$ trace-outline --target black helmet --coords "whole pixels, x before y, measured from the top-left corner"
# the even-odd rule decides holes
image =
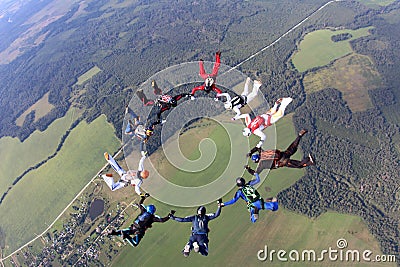
[[[244,178],[242,177],[238,177],[236,180],[236,182],[237,186],[241,187],[245,186],[246,183]]]
[[[206,208],[204,206],[200,206],[197,210],[197,214],[201,216],[204,216],[206,213]]]
[[[174,107],[178,106],[177,105],[177,101],[176,100],[172,98],[170,101],[170,104]]]

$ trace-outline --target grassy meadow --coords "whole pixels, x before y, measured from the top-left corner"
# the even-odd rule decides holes
[[[281,207],[277,212],[261,211],[259,221],[253,225],[249,219],[249,214],[243,201],[239,200],[235,205],[223,208],[221,216],[210,223],[210,253],[207,258],[192,252],[189,258],[184,258],[181,252],[190,235],[191,223],[180,223],[173,221],[162,224],[154,223],[153,228],[149,230],[139,246],[134,249],[128,245],[114,260],[111,266],[188,266],[250,266],[260,266],[266,264],[276,266],[289,266],[294,262],[281,262],[275,257],[272,262],[268,260],[264,262],[257,260],[257,253],[267,245],[269,250],[278,250],[282,249],[288,252],[294,249],[301,250],[314,249],[318,256],[323,249],[336,248],[336,243],[339,238],[345,238],[348,243],[348,248],[362,251],[368,249],[377,254],[381,252],[378,243],[368,230],[361,218],[354,216],[328,212],[315,219],[291,212]],[[275,195],[301,178],[305,170],[282,168],[271,172],[258,190],[263,197],[267,197]],[[277,123],[278,141],[277,148],[285,149],[294,139],[296,135],[290,114]],[[170,209],[177,209],[176,215],[184,217],[195,213],[196,208],[175,208],[149,199],[145,203],[154,203],[157,207],[157,214],[164,217]],[[362,263],[348,265],[342,262],[330,262],[326,256],[324,261],[316,263],[312,266],[366,266]],[[213,203],[207,206],[207,212],[215,212],[217,205]],[[223,198],[224,202],[234,196],[235,188]],[[302,158],[302,152],[298,151],[293,158]],[[375,263],[368,266],[380,266]],[[233,172],[231,176],[238,176]],[[306,264],[299,262],[300,266]],[[387,264],[382,266],[395,266]],[[306,265],[311,265],[307,261]]]
[[[349,107],[353,112],[364,111],[373,106],[367,90],[371,90],[379,88],[383,86],[382,80],[378,72],[369,57],[354,53],[337,60],[333,64],[326,67],[310,73],[305,76],[303,81],[306,92],[309,93],[315,92],[327,88],[335,88],[343,93],[343,99],[348,103]]]
[[[43,117],[51,111],[54,107],[55,106],[48,102],[49,94],[50,93],[46,93],[45,95],[34,104],[30,107],[22,114],[17,118],[15,122],[17,126],[22,126],[26,117],[30,112],[35,111],[35,115],[34,122],[38,121],[39,119]]]
[[[201,171],[201,175],[189,173],[181,170],[172,165],[165,156],[162,151],[158,151],[156,156],[155,154],[151,161],[157,163],[156,168],[163,177],[167,177],[170,182],[184,186],[198,186],[206,184],[212,181],[223,173],[225,169],[219,167],[223,166],[227,166],[230,158],[231,151],[229,137],[225,129],[216,123],[210,120],[203,120],[195,124],[196,127],[182,134],[179,138],[179,148],[181,149],[183,156],[190,160],[198,160],[200,157],[204,160],[208,161],[207,154],[207,150],[203,151],[204,155],[200,155],[199,144],[204,138],[210,138],[216,145],[217,152],[215,158],[205,170]],[[214,147],[210,146],[208,150],[214,150]],[[184,167],[184,162],[183,165],[179,165]]]
[[[29,241],[47,228],[76,195],[98,171],[104,164],[103,151],[116,151],[120,144],[119,140],[115,137],[113,127],[108,123],[104,115],[91,123],[81,122],[70,134],[56,157],[50,160],[39,168],[29,173],[16,185],[12,188],[0,207],[1,226],[6,234],[6,251],[10,252]],[[37,148],[40,143],[35,143]],[[43,143],[48,140],[44,138]]]
[[[77,85],[81,85],[90,79],[102,70],[99,67],[95,66],[80,76],[78,78]]]
[[[343,30],[337,30],[333,31],[328,29],[314,31],[306,35],[299,45],[298,50],[294,55],[292,59],[292,63],[298,71],[303,72],[313,68],[327,65],[331,62],[353,52],[350,43],[352,40],[369,35],[368,31],[373,27],[368,27],[366,28],[361,28],[357,30],[351,30],[347,29]],[[352,34],[352,37],[346,40],[337,42],[332,42],[331,37],[337,35],[347,33]]]
[[[55,152],[62,136],[76,119],[76,109],[70,109],[64,117],[55,120],[44,132],[36,131],[29,136],[23,143],[18,138],[4,137],[0,139],[0,156],[2,159],[0,166],[1,179],[0,180],[0,188],[1,192],[5,192],[8,187],[12,185],[13,181],[27,169],[39,163]]]

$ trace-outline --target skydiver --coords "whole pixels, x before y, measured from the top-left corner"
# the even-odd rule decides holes
[[[160,108],[158,112],[157,113],[157,121],[153,123],[152,122],[152,126],[159,124],[162,124],[166,121],[161,119],[161,114],[166,111],[172,108],[177,106],[177,101],[186,96],[190,96],[190,94],[185,94],[187,93],[180,94],[173,96],[167,94],[163,94],[162,90],[158,87],[157,83],[153,79],[152,83],[153,91],[156,96],[156,100],[149,100],[145,95],[142,90],[137,90],[137,94],[142,101],[145,106],[150,105],[155,105],[159,107]]]
[[[144,95],[143,89],[140,89],[136,91],[136,94],[142,102],[144,106],[153,105],[155,104],[155,101],[153,100],[148,99],[145,94]],[[155,81],[152,81],[153,93],[157,96],[161,96],[162,94],[162,90],[156,85]]]
[[[277,150],[268,150],[262,151],[261,148],[255,147],[246,155],[251,158],[253,162],[258,163],[257,168],[254,172],[247,164],[245,168],[250,174],[254,175],[255,172],[259,174],[265,169],[276,169],[281,167],[298,168],[303,168],[312,165],[314,165],[314,161],[310,154],[305,158],[301,161],[295,160],[290,159],[291,156],[296,153],[299,143],[303,135],[309,131],[303,129],[299,132],[297,137],[285,151]],[[253,153],[258,152],[255,154]]]
[[[129,117],[127,118],[128,122],[126,126],[125,131],[124,133],[128,135],[133,135],[136,128],[140,123],[140,118],[137,114],[136,116],[135,112],[127,105],[125,109],[125,115]]]
[[[223,92],[215,85],[217,74],[218,76],[218,72],[220,65],[220,58],[221,52],[217,51],[215,55],[216,56],[215,61],[212,72],[210,75],[205,72],[203,59],[200,59],[199,64],[199,70],[200,68],[199,75],[205,80],[204,84],[193,88],[190,94],[191,95],[191,99],[194,100],[195,98],[194,96],[195,92],[200,90],[204,91],[208,94],[211,90],[215,91],[217,94],[221,94]],[[213,98],[217,101],[219,99],[217,98]]]
[[[135,205],[140,209],[141,213],[137,216],[133,223],[127,228],[119,230],[113,230],[107,233],[110,235],[115,235],[121,237],[128,242],[131,246],[136,247],[144,236],[147,229],[152,227],[152,223],[155,222],[163,223],[169,220],[171,215],[176,211],[172,211],[165,217],[161,218],[155,214],[156,208],[153,204],[147,205],[148,206],[143,205],[144,200],[150,195],[146,194],[146,195],[142,196],[139,203]]]
[[[208,226],[208,222],[216,218],[220,215],[221,211],[221,199],[218,202],[218,208],[216,212],[212,214],[206,214],[206,209],[204,206],[200,206],[197,210],[197,214],[192,216],[188,216],[183,218],[172,215],[169,217],[172,219],[179,222],[192,222],[192,233],[189,239],[182,252],[185,257],[188,257],[192,249],[197,252],[204,256],[208,256],[208,245],[209,241],[208,236],[209,229]]]
[[[140,150],[142,154],[147,153],[145,149],[145,142],[146,144],[149,138],[149,137],[153,135],[154,129],[154,125],[149,126],[147,127],[140,121],[140,117],[139,116],[135,114],[133,110],[127,106],[125,112],[128,116],[128,122],[125,129],[124,133],[127,135],[133,136],[133,135],[139,139],[140,143]]]
[[[242,91],[241,95],[236,95],[235,97],[231,98],[229,94],[225,93],[217,94],[217,97],[225,96],[226,100],[224,103],[224,107],[228,110],[233,109],[236,113],[236,115],[230,120],[237,120],[241,114],[240,109],[248,103],[252,101],[257,95],[258,91],[262,84],[259,80],[254,80],[252,93],[251,91],[250,95],[248,89],[251,79],[248,77],[246,80],[243,92]]]
[[[253,133],[260,137],[260,141],[256,146],[260,149],[262,145],[266,138],[266,135],[262,131],[276,122],[284,116],[284,112],[288,104],[292,102],[293,98],[287,97],[289,98],[281,98],[277,100],[272,108],[264,114],[256,116],[253,120],[249,114],[241,114],[238,118],[245,118],[245,123],[247,127],[243,129],[243,136],[249,137]]]
[[[258,173],[254,173],[256,179],[250,181],[246,183],[244,178],[240,177],[236,179],[236,183],[239,188],[236,193],[234,197],[230,200],[221,204],[221,206],[227,206],[233,204],[240,198],[246,201],[248,209],[250,213],[250,220],[254,223],[258,220],[259,210],[264,209],[274,211],[278,210],[278,203],[275,197],[264,200],[253,186],[260,182],[260,178]]]
[[[144,161],[146,158],[146,153],[142,152],[142,156],[139,162],[138,169],[137,171],[130,170],[126,171],[118,164],[112,156],[105,151],[104,156],[107,161],[116,172],[120,175],[120,179],[118,182],[114,182],[112,174],[105,174],[101,175],[101,176],[112,191],[114,191],[129,185],[130,184],[135,187],[135,191],[139,196],[143,196],[142,191],[141,193],[140,187],[144,179],[148,178],[149,174],[149,171],[144,169]]]
[[[184,97],[190,96],[191,95],[185,93],[172,96],[167,94],[163,94],[161,93],[157,98],[154,103],[159,106],[160,109],[157,114],[157,119],[158,119],[155,124],[163,123],[166,121],[161,119],[161,114],[166,111],[172,108],[177,106],[177,101]],[[155,92],[162,92],[155,81],[152,81],[152,85],[153,87]]]

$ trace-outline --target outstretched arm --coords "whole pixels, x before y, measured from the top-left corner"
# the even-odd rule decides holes
[[[260,140],[256,146],[257,148],[261,148],[262,145],[266,139],[266,135],[258,128],[259,129],[256,129],[253,133],[261,138],[260,139]]]
[[[247,127],[250,123],[251,122],[251,118],[250,115],[246,113],[247,114],[242,114],[236,118],[241,119],[241,118],[245,119],[245,123]]]
[[[172,219],[178,222],[192,222],[195,218],[194,214],[193,216],[188,216],[183,218],[181,217],[177,217],[172,215],[171,217],[170,215],[171,219]]]
[[[138,168],[138,172],[140,172],[144,170],[144,161],[146,158],[146,156],[142,156],[139,162]]]
[[[241,192],[242,191],[238,190],[235,195],[233,199],[232,197],[232,199],[228,201],[223,203],[223,206],[227,206],[235,203],[240,198],[240,194]]]
[[[204,84],[200,86],[198,86],[192,89],[191,94],[193,97],[195,93],[195,92],[200,90],[204,90],[205,86]]]
[[[217,210],[214,214],[208,215],[206,216],[210,219],[208,220],[212,220],[216,218],[220,215],[221,211],[221,207],[222,209],[221,205],[218,205],[218,209]]]
[[[251,180],[249,183],[249,185],[253,186],[259,183],[260,182],[260,178],[258,173],[253,174],[255,175],[255,179]]]
[[[222,97],[222,96],[226,98],[226,101],[223,102],[227,102],[231,101],[231,98],[229,94],[227,93],[217,93],[216,97]]]
[[[212,90],[216,92],[217,94],[221,94],[222,92],[223,91],[216,86],[215,87],[215,83],[212,87]]]
[[[156,215],[155,214],[153,221],[156,222],[163,223],[169,220],[170,219],[169,215],[166,216],[162,218]]]

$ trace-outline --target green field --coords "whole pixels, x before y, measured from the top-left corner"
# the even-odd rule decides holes
[[[95,66],[80,76],[78,78],[77,85],[81,85],[90,79],[98,73],[102,71],[101,70],[99,67]]]
[[[120,144],[119,140],[115,137],[113,127],[108,123],[104,115],[91,123],[81,122],[70,134],[56,157],[50,160],[39,168],[26,175],[18,184],[14,186],[0,206],[1,227],[6,232],[6,252],[11,252],[36,236],[47,228],[75,196],[90,180],[104,164],[103,151],[116,151]],[[40,147],[40,143],[35,143],[36,147]],[[47,141],[42,139],[42,143]]]
[[[316,219],[312,219],[289,211],[281,207],[276,213],[261,211],[259,220],[256,224],[252,224],[244,202],[240,201],[234,205],[223,209],[221,216],[210,223],[210,256],[204,257],[192,252],[189,258],[184,258],[181,252],[190,235],[191,223],[168,222],[164,224],[154,224],[153,228],[149,230],[139,246],[135,248],[127,246],[113,262],[112,266],[188,266],[250,266],[260,266],[264,265],[285,266],[293,264],[293,262],[283,263],[277,260],[262,262],[257,259],[257,252],[267,246],[271,249],[289,251],[293,249],[303,250],[312,249],[319,253],[322,249],[336,248],[336,242],[340,237],[347,240],[349,249],[357,249],[361,251],[369,249],[376,254],[380,253],[378,242],[372,237],[362,219],[356,216],[345,215],[329,212]],[[269,173],[267,180],[258,188],[261,195],[267,197],[275,195],[292,184],[304,174],[303,170],[286,169],[282,168]],[[284,149],[296,138],[290,114],[277,123],[277,131],[279,135],[277,147]],[[158,215],[164,216],[171,207],[151,200],[146,201],[156,203]],[[195,213],[196,208],[173,208],[178,210],[176,216],[187,216]],[[323,262],[319,262],[314,266],[349,266],[339,262],[331,262],[327,259]],[[207,205],[208,212],[215,212],[216,204]],[[224,202],[234,195],[235,189],[224,197]],[[298,151],[294,158],[302,158],[302,152]],[[365,263],[361,263],[350,266],[365,266]],[[301,267],[310,264],[298,263]],[[368,266],[379,266],[375,263]],[[232,173],[233,178],[238,174]]]
[[[304,87],[307,93],[311,93],[328,88],[335,88],[343,93],[343,98],[347,103],[350,109],[354,112],[367,110],[369,108],[373,107],[368,91],[383,87],[383,81],[370,58],[363,55],[353,53],[340,59],[339,59],[329,66],[307,74],[304,78]]]
[[[46,115],[47,114],[54,108],[54,107],[55,106],[48,102],[49,93],[46,93],[45,95],[34,104],[30,107],[22,114],[17,118],[15,122],[17,126],[22,126],[26,117],[30,112],[35,111],[35,115],[34,122],[35,122]]]
[[[191,173],[180,170],[169,163],[162,151],[158,151],[156,156],[154,154],[157,163],[156,168],[163,177],[167,177],[170,182],[184,186],[198,186],[206,184],[210,182],[223,173],[224,168],[218,168],[221,166],[227,166],[229,161],[229,156],[231,152],[229,137],[225,129],[214,122],[210,120],[206,120],[195,123],[196,127],[186,132],[179,137],[179,147],[184,155],[190,160],[198,160],[200,157],[208,162],[208,158],[207,155],[211,155],[204,150],[201,156],[198,146],[200,142],[203,138],[209,138],[214,141],[218,152],[209,167],[200,173]],[[209,150],[214,150],[214,147],[210,146]],[[169,150],[168,147],[163,149]],[[180,166],[183,167],[184,163]]]
[[[292,62],[296,69],[301,72],[304,72],[312,68],[319,67],[327,65],[331,62],[353,52],[350,43],[352,40],[369,35],[368,31],[373,27],[368,27],[366,28],[361,28],[357,30],[336,30],[334,31],[326,29],[312,32],[306,35],[299,45],[298,50],[293,56]],[[352,34],[352,37],[344,41],[336,42],[331,41],[331,37],[337,35],[347,33]]]
[[[43,132],[37,131],[33,132],[22,144],[18,138],[4,137],[0,139],[0,156],[2,159],[0,166],[1,179],[0,180],[0,189],[2,193],[6,191],[9,186],[11,186],[12,182],[28,168],[39,163],[55,152],[61,137],[68,129],[72,122],[76,121],[76,110],[71,108],[64,117],[56,120]]]

